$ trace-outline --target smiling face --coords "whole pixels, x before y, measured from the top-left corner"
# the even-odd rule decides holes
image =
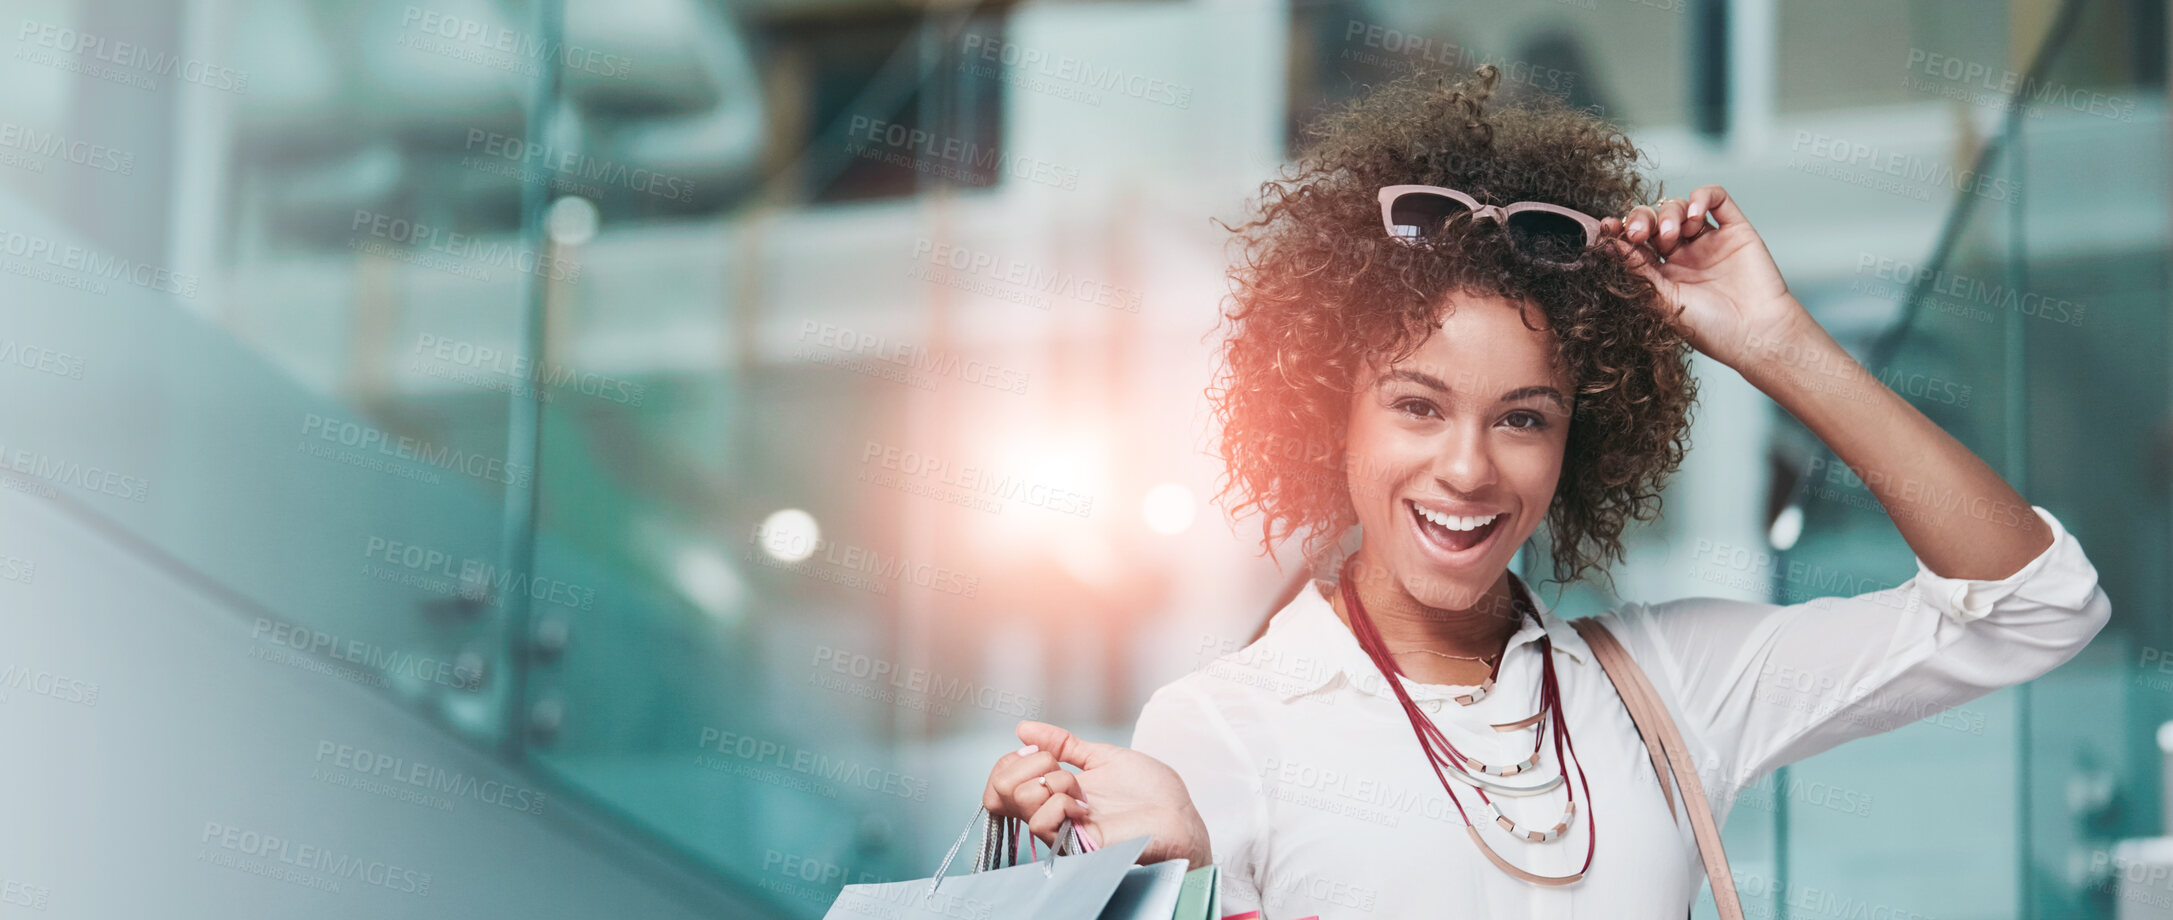
[[[1476,604],[1503,575],[1511,558],[1547,515],[1563,465],[1574,391],[1550,330],[1531,330],[1516,303],[1496,297],[1452,295],[1452,310],[1412,355],[1388,367],[1375,367],[1354,391],[1349,413],[1346,470],[1352,502],[1363,531],[1362,560],[1387,572],[1401,591],[1427,607],[1460,611]]]

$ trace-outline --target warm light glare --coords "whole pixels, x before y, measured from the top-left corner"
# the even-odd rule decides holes
[[[973,438],[950,458],[952,468],[971,473],[973,481],[995,488],[986,495],[1001,511],[975,517],[974,537],[986,559],[1059,554],[1064,533],[1108,524],[1111,510],[1121,511],[1122,504],[1112,504],[1113,485],[1107,471],[1108,443],[1092,428],[1074,423],[1052,428],[1018,424],[991,424],[986,438]]]
[[[1084,584],[1110,586],[1117,584],[1123,576],[1124,564],[1107,540],[1100,534],[1091,530],[1073,530],[1059,537],[1055,557],[1060,567],[1071,577]]]
[[[1177,483],[1164,483],[1155,486],[1147,492],[1142,505],[1142,512],[1148,527],[1158,533],[1168,535],[1180,534],[1189,529],[1195,518],[1197,501],[1191,489]]]
[[[808,558],[815,553],[820,536],[819,528],[813,516],[804,510],[789,508],[777,511],[768,516],[761,526],[761,547],[770,557],[782,562],[797,562]]]

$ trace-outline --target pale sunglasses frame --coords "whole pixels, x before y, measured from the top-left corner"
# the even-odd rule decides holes
[[[1463,205],[1474,219],[1493,218],[1506,229],[1514,215],[1525,212],[1541,212],[1569,218],[1583,228],[1585,239],[1576,259],[1566,260],[1552,259],[1517,248],[1520,253],[1536,261],[1560,265],[1576,264],[1601,236],[1601,222],[1582,212],[1562,206],[1541,202],[1521,201],[1502,206],[1484,205],[1468,194],[1454,189],[1427,185],[1393,185],[1382,187],[1378,193],[1384,230],[1390,238],[1409,244],[1415,244],[1427,233],[1440,228],[1426,228],[1416,235],[1399,230],[1402,226],[1394,220],[1393,212],[1397,201],[1409,194],[1428,194],[1447,198]],[[1517,238],[1511,235],[1512,245]]]

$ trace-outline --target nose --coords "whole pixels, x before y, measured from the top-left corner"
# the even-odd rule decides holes
[[[1472,425],[1455,425],[1448,428],[1436,452],[1432,472],[1437,481],[1453,495],[1461,497],[1478,495],[1497,483],[1498,468],[1492,456],[1490,440],[1480,431],[1472,430]]]

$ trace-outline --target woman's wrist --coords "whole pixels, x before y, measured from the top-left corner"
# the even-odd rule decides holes
[[[1786,407],[1795,393],[1841,395],[1845,401],[1860,401],[1863,397],[1854,390],[1867,383],[1877,385],[1868,370],[1800,308],[1797,316],[1746,335],[1742,347],[1726,363],[1752,385]]]
[[[1774,318],[1757,327],[1745,329],[1736,345],[1728,354],[1710,356],[1738,372],[1755,385],[1763,386],[1757,377],[1761,372],[1770,371],[1776,366],[1802,362],[1824,342],[1831,343],[1831,339],[1793,296],[1786,296],[1786,304],[1776,304],[1761,313]]]
[[[1188,861],[1190,869],[1198,869],[1214,864],[1211,841],[1203,820],[1189,801],[1184,807],[1182,816],[1188,831],[1184,846],[1178,850]]]

